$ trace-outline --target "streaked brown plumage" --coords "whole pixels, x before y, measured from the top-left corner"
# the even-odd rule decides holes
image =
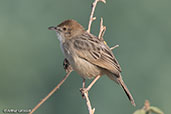
[[[77,22],[73,20],[66,20],[60,24],[56,27],[49,27],[50,30],[55,30],[60,41],[61,48],[65,56],[75,71],[84,78],[93,78],[99,75],[106,75],[112,80],[119,84],[123,89],[131,102],[135,107],[135,105],[134,100],[132,96],[123,81],[121,75],[121,68],[118,62],[110,49],[104,42],[100,40],[95,36],[89,33]]]

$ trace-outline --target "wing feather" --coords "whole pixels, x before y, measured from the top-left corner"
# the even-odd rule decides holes
[[[84,33],[83,35],[80,35],[80,38],[73,38],[73,44],[75,47],[75,53],[80,57],[97,66],[105,69],[117,75],[121,72],[121,69],[119,64],[109,47],[102,41],[97,38],[97,37],[92,35],[88,33]]]

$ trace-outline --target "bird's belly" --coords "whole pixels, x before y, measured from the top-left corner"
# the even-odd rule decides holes
[[[72,47],[69,47],[67,50],[63,48],[63,45],[61,45],[61,47],[62,51],[72,67],[74,71],[75,71],[84,78],[86,79],[87,78],[91,79],[92,78],[96,77],[97,75],[101,75],[102,73],[101,74],[102,70],[97,66],[92,64],[84,59],[83,59],[79,57],[73,52]]]
[[[86,79],[86,78],[90,79],[96,77],[97,75],[101,75],[101,71],[100,68],[95,65],[94,65],[87,61],[81,58],[77,57],[75,57],[74,60],[69,61],[73,69],[80,75],[84,78]]]

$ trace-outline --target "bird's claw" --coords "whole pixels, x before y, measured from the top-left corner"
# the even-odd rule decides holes
[[[84,96],[85,93],[88,94],[88,92],[87,88],[80,88],[80,91],[82,95],[82,98],[85,98],[85,94]]]

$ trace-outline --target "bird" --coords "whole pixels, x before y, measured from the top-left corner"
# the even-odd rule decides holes
[[[63,53],[65,57],[68,61],[71,66],[72,66],[73,70],[77,72],[83,79],[90,79],[103,76],[104,75],[106,75],[112,80],[121,86],[126,94],[128,98],[133,106],[137,106],[136,105],[132,96],[122,78],[121,73],[121,68],[113,53],[107,44],[105,43],[94,35],[86,31],[83,26],[76,21],[72,19],[68,19],[56,26],[51,26],[47,29],[55,31],[60,42],[60,46]],[[88,90],[91,88],[87,89]]]

